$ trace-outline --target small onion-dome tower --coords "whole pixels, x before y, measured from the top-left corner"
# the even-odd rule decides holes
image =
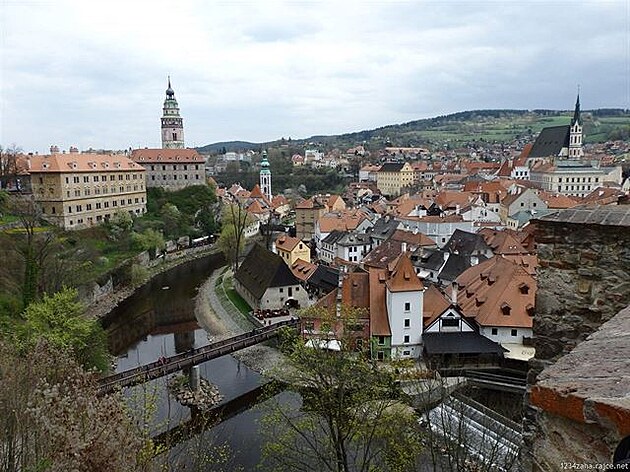
[[[261,164],[260,177],[260,187],[263,194],[267,198],[270,203],[272,199],[271,178],[271,174],[270,165],[267,159],[267,152],[263,151]]]
[[[172,90],[169,75],[168,80],[168,87],[166,90],[166,98],[163,107],[163,114],[161,121],[162,148],[167,149],[173,149],[184,148],[184,141],[183,120],[179,113],[179,109],[173,88]]]

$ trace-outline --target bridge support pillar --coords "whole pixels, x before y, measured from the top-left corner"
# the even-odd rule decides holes
[[[200,386],[200,371],[199,366],[194,366],[190,369],[189,374],[189,386],[191,390],[195,391],[199,390]]]

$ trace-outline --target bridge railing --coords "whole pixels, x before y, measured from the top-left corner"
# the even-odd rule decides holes
[[[109,391],[119,384],[137,383],[131,379],[147,380],[175,372],[184,367],[204,362],[211,353],[217,357],[269,339],[275,336],[281,328],[287,326],[294,327],[298,325],[299,320],[294,319],[276,323],[270,326],[256,329],[194,349],[147,364],[99,379],[98,383],[101,391]],[[244,343],[249,340],[254,342]],[[222,353],[222,348],[227,348]]]

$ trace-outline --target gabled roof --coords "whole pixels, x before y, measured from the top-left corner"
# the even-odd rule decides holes
[[[470,257],[459,254],[450,253],[448,258],[441,270],[438,276],[439,280],[453,282],[460,275],[471,266]],[[479,260],[485,260],[486,256],[479,256]]]
[[[205,159],[194,149],[167,149],[160,148],[156,149],[136,149],[132,151],[131,159],[139,163],[167,163],[171,164],[176,163],[190,163],[197,164],[204,163]]]
[[[365,233],[345,233],[342,238],[338,240],[337,244],[340,246],[347,246],[366,245],[370,244],[371,240],[370,236]]]
[[[480,334],[475,332],[449,332],[445,333],[423,333],[422,337],[425,351],[428,355],[449,354],[495,354],[502,357],[504,350],[499,344]]]
[[[400,172],[404,166],[404,163],[386,162],[388,163],[384,163],[378,171],[379,173],[384,172]]]
[[[453,253],[465,254],[468,255],[476,253],[482,253],[490,251],[490,247],[485,241],[483,236],[477,233],[472,233],[457,229],[453,233],[448,241],[443,248],[443,249]]]
[[[365,257],[362,262],[364,266],[379,268],[386,268],[392,265],[398,258],[401,254],[402,248],[402,242],[399,241],[387,240],[377,247],[372,249]]]
[[[582,200],[582,204],[593,205],[605,205],[617,202],[625,197],[625,193],[619,189],[615,188],[603,187],[598,187],[589,194],[585,196]]]
[[[301,239],[289,236],[285,234],[282,234],[276,239],[275,244],[276,248],[281,250],[288,251],[293,251],[302,241]]]
[[[365,214],[358,210],[355,209],[351,210],[347,210],[331,213],[326,213],[319,218],[318,222],[319,228],[321,233],[329,233],[334,230],[343,231],[351,231],[357,228],[366,218]]]
[[[327,292],[338,286],[339,270],[335,268],[323,265],[319,265],[308,279],[309,285],[320,289]]]
[[[527,143],[523,148],[520,155],[519,156],[513,163],[514,167],[518,166],[519,167],[523,167],[527,166],[527,157],[528,159],[530,153],[533,146],[533,143]]]
[[[496,174],[497,176],[502,177],[508,177],[511,175],[512,169],[512,165],[508,159],[504,159],[501,165]]]
[[[434,285],[430,285],[424,293],[423,298],[423,323],[425,328],[434,322],[451,304],[451,303],[441,291]]]
[[[458,303],[463,313],[469,317],[474,317],[478,324],[482,326],[494,326],[531,328],[533,324],[533,317],[537,285],[535,279],[517,264],[501,256],[496,256],[468,269],[457,278],[456,282],[460,288],[458,299]]]
[[[384,240],[389,238],[396,230],[399,224],[399,222],[390,216],[385,216],[378,219],[375,223],[373,227],[368,230],[372,237],[376,239]]]
[[[337,243],[347,234],[345,231],[332,230],[322,241],[322,243],[333,245]]]
[[[539,191],[538,195],[545,203],[549,209],[554,209],[571,208],[577,206],[578,202],[569,196],[560,194],[553,193],[545,191]]]
[[[406,254],[402,254],[398,260],[394,270],[389,279],[386,283],[387,287],[390,292],[398,292],[419,291],[423,289],[424,287],[421,280],[417,276],[412,263],[408,256]]]
[[[263,194],[259,184],[256,184],[250,193],[249,197],[252,198],[262,199],[267,200],[266,196]]]
[[[558,156],[563,147],[569,147],[569,141],[570,125],[561,125],[558,126],[543,128],[533,145],[529,153],[529,157],[541,157]]]
[[[385,284],[387,277],[387,269],[369,268],[370,295],[370,334],[373,336],[392,336],[386,309],[386,288]]]
[[[255,298],[260,299],[268,288],[273,287],[280,287],[299,284],[299,281],[284,262],[281,257],[265,248],[256,242],[245,258],[234,276]]]
[[[394,241],[398,241],[407,243],[408,247],[410,246],[414,248],[423,247],[423,246],[432,247],[436,247],[436,242],[431,238],[420,232],[415,233],[410,231],[406,231],[398,229],[391,235],[390,239]]]
[[[289,203],[287,199],[287,198],[282,195],[277,195],[272,198],[272,206],[275,210],[281,206],[287,205]]]
[[[422,247],[413,252],[414,266],[429,270],[435,271],[440,269],[444,263],[444,251],[437,249],[426,249]]]
[[[87,154],[69,153],[67,154],[37,155],[29,157],[30,166],[28,172],[33,173],[90,172],[100,172],[133,170],[142,172],[146,169],[123,155]]]
[[[478,233],[492,250],[495,255],[504,254],[508,254],[512,255],[517,254],[528,254],[531,252],[523,247],[519,238],[513,232],[505,230],[503,231],[499,231],[488,228],[483,228]]]
[[[307,281],[313,274],[316,270],[318,266],[315,264],[305,261],[301,259],[297,259],[290,268],[292,272],[299,280],[303,281]]]

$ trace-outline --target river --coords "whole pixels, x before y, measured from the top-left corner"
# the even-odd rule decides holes
[[[119,305],[103,319],[102,323],[107,332],[110,352],[117,357],[117,372],[151,362],[162,356],[167,356],[207,344],[212,333],[208,333],[199,327],[194,312],[194,300],[198,288],[223,262],[221,255],[211,255],[181,265],[158,275]],[[195,461],[197,457],[211,454],[221,446],[226,446],[232,457],[228,464],[222,467],[214,465],[211,470],[254,470],[260,459],[262,438],[259,428],[260,408],[240,408],[237,414],[202,434],[189,434],[190,438],[170,450],[169,460],[181,470]],[[127,390],[127,396],[135,412],[142,411],[148,397],[155,406],[155,411],[147,422],[152,434],[162,433],[180,425],[191,418],[191,411],[166,395],[166,378]],[[200,364],[200,371],[203,378],[216,385],[223,398],[222,404],[255,390],[262,384],[262,377],[231,356],[226,356]],[[293,403],[292,394],[283,392],[267,400]]]

